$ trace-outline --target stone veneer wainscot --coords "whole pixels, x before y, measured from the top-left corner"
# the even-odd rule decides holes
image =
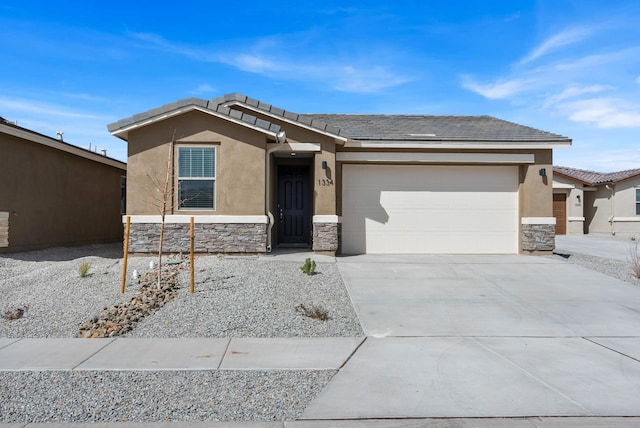
[[[267,226],[265,223],[195,223],[194,228],[194,250],[198,253],[266,253]],[[129,252],[134,253],[150,253],[157,252],[159,244],[159,237],[160,223],[132,223],[130,229]],[[163,251],[174,253],[189,251],[190,244],[189,231],[191,226],[187,223],[169,223],[165,225],[163,247]]]

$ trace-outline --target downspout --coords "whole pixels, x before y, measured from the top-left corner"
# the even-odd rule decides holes
[[[609,218],[609,220],[611,224],[611,233],[612,235],[616,235],[615,224],[615,185],[612,183],[604,185],[606,188],[611,191],[611,206],[610,210],[611,214]]]
[[[269,210],[270,198],[270,164],[271,154],[282,147],[279,145],[286,142],[286,135],[284,131],[279,131],[276,135],[276,145],[266,150],[265,171],[265,213],[268,217],[267,236],[267,242],[266,251],[271,253],[272,249],[271,241],[272,235],[272,229],[275,223],[274,216]]]

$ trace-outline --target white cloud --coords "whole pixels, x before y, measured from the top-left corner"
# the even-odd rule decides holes
[[[209,94],[214,92],[218,92],[216,88],[206,83],[204,83],[199,85],[194,89],[190,91],[190,93],[195,95],[204,94]]]
[[[390,67],[379,64],[392,62],[387,56],[378,52],[369,52],[366,56],[358,58],[353,64],[345,65],[334,57],[322,58],[316,51],[313,56],[296,55],[289,43],[280,43],[276,37],[267,37],[256,40],[250,48],[234,48],[232,53],[191,47],[173,43],[157,35],[141,33],[130,33],[134,38],[147,44],[151,47],[187,57],[197,61],[225,64],[245,72],[258,74],[271,78],[284,80],[320,82],[335,90],[354,93],[371,93],[408,82],[412,79],[405,74],[396,72]]]
[[[54,116],[79,119],[89,119],[110,120],[108,116],[93,114],[81,113],[70,109],[63,105],[53,104],[43,102],[14,98],[0,97],[0,109],[18,111],[31,114],[36,114],[46,116]]]
[[[574,98],[584,94],[588,94],[599,93],[613,88],[611,86],[603,85],[591,85],[583,87],[574,86],[570,87],[564,90],[560,93],[547,98],[544,104],[544,107],[548,107],[559,103],[570,98]]]
[[[579,42],[589,37],[593,32],[593,30],[588,28],[573,28],[559,33],[552,36],[547,39],[535,48],[520,61],[520,64],[526,64],[560,48],[566,46]]]
[[[623,100],[610,98],[592,98],[565,103],[559,107],[568,117],[570,121],[592,124],[599,128],[607,129],[620,128],[631,128],[640,127],[640,106],[636,105],[631,105]]]
[[[463,88],[473,91],[489,99],[502,99],[509,98],[516,94],[523,92],[527,87],[529,82],[526,80],[517,78],[508,80],[502,80],[494,83],[482,84],[477,83],[469,76],[463,76],[463,80],[462,84]]]

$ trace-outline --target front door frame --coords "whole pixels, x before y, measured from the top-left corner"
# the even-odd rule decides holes
[[[313,185],[313,157],[296,159],[284,158],[276,159],[276,181],[275,204],[276,209],[274,213],[276,230],[276,247],[299,247],[306,248],[311,247],[312,243]],[[287,214],[287,209],[283,206],[284,198],[282,181],[284,177],[283,173],[288,170],[300,168],[303,170],[304,182],[302,190],[302,207],[303,213],[296,213],[302,216],[302,226],[300,231],[292,235],[286,233],[285,222],[291,219]]]

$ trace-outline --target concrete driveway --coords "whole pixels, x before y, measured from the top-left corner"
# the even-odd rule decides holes
[[[366,256],[339,258],[338,264],[367,336],[365,342],[303,414],[305,419],[341,418],[460,417],[514,416],[640,416],[640,288],[566,262],[549,258],[514,256]]]
[[[631,245],[635,245],[635,241],[631,241],[630,236],[621,236],[586,234],[588,235],[560,235],[556,236],[556,245],[555,252],[559,254],[583,254],[622,261],[626,261],[630,260],[630,255]],[[636,239],[640,239],[639,235]]]

